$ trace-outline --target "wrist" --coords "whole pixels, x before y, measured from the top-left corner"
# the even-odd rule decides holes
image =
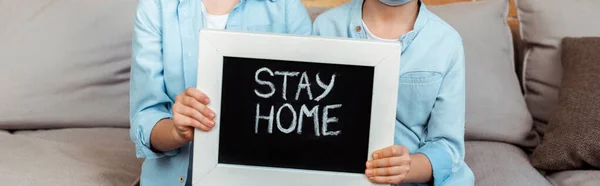
[[[402,182],[413,183],[428,183],[433,180],[433,172],[432,167],[429,160],[427,156],[421,153],[410,154],[411,163],[408,174],[407,173],[406,179]]]
[[[181,146],[188,142],[190,142],[179,135],[179,132],[178,132],[176,127],[173,121],[171,119],[169,123],[170,127],[171,141],[178,145],[175,145],[179,147]]]
[[[150,144],[153,151],[160,152],[165,152],[173,150],[179,148],[185,144],[186,140],[181,138],[175,127],[173,120],[169,119],[162,119],[153,127],[150,138]]]

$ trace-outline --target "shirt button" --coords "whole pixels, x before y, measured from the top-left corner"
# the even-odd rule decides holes
[[[181,176],[179,179],[180,183],[184,183],[184,176]]]
[[[355,27],[356,32],[360,32],[362,29],[362,27],[360,26],[356,26],[356,29]]]
[[[188,51],[187,56],[192,56],[192,54],[193,53],[189,52]]]

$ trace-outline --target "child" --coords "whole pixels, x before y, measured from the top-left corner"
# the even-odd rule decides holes
[[[372,183],[417,185],[421,184],[446,185],[474,185],[474,175],[464,161],[465,90],[465,66],[462,39],[454,29],[427,9],[422,2],[410,0],[356,0],[328,11],[318,17],[313,26],[313,35],[366,39],[387,42],[400,42],[402,46],[396,121],[395,145],[377,151],[372,154],[373,159],[366,162],[365,175]]]
[[[130,99],[131,139],[136,145],[136,153],[138,158],[145,158],[142,168],[141,186],[153,185],[162,186],[191,185],[191,155],[190,142],[193,138],[195,128],[207,131],[213,127],[214,112],[206,106],[210,101],[208,97],[195,88],[197,71],[199,29],[203,28],[245,31],[272,32],[308,35],[312,31],[310,19],[306,10],[300,0],[139,0],[134,27]]]

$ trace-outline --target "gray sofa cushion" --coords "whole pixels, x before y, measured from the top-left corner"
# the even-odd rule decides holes
[[[466,153],[465,160],[467,164],[472,170],[475,176],[476,185],[487,186],[527,185],[536,186],[550,186],[551,184],[535,169],[530,164],[528,157],[525,152],[516,146],[504,143],[492,142],[484,142],[470,141],[466,143]]]
[[[579,171],[567,171],[555,173],[547,176],[550,181],[556,186],[596,186],[600,185],[600,171],[596,170],[597,171],[589,170],[585,171],[584,169]]]
[[[459,32],[463,39],[465,49],[466,63],[467,102],[466,107],[466,140],[496,141],[505,142],[531,147],[540,143],[537,137],[532,131],[532,120],[522,96],[521,90],[515,71],[513,45],[510,29],[506,22],[509,6],[509,1],[503,0],[490,0],[485,1],[458,3],[439,6],[428,6],[432,11],[455,28]]]
[[[130,55],[134,13],[137,1],[131,0],[83,1],[18,0],[14,1],[0,1],[0,60],[2,65],[0,69],[2,90],[0,94],[0,129],[30,129],[72,127],[128,127],[129,83]]]
[[[318,15],[319,15],[328,10],[329,8],[316,7],[312,7],[308,8],[307,6],[307,10],[312,21],[314,21]]]
[[[0,185],[62,185],[66,186],[95,185],[130,185],[136,180],[140,173],[141,161],[135,157],[134,147],[129,138],[128,129],[104,128],[95,128],[93,129],[70,129],[18,132],[11,134],[0,132],[0,149],[4,149],[0,156]]]
[[[573,0],[569,1],[559,0],[517,0],[517,5],[522,37],[527,44],[524,66],[525,97],[530,111],[536,122],[535,128],[542,134],[545,132],[546,126],[557,105],[558,99],[558,88],[561,83],[563,69],[561,65],[560,54],[560,45],[562,38],[567,37],[600,36],[600,24],[590,20],[597,20],[600,16],[600,1],[588,0]]]

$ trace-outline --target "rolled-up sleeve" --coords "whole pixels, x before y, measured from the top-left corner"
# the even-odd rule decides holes
[[[135,17],[134,26],[134,36],[132,44],[132,59],[130,89],[130,135],[131,139],[135,144],[137,157],[150,159],[157,158],[167,155],[173,156],[179,151],[177,150],[166,152],[159,152],[152,150],[150,142],[150,136],[153,128],[160,119],[173,118],[169,108],[172,102],[165,92],[165,86],[163,73],[162,52],[162,44],[160,22],[160,8],[154,0],[141,0],[138,5]]]
[[[428,131],[424,144],[415,152],[425,154],[430,161],[433,171],[433,181],[435,186],[443,185],[446,180],[455,172],[459,169],[464,159],[464,137],[465,115],[465,62],[464,51],[462,42],[459,42],[450,57],[451,61],[449,69],[445,75],[433,108],[431,114],[427,129]]]

